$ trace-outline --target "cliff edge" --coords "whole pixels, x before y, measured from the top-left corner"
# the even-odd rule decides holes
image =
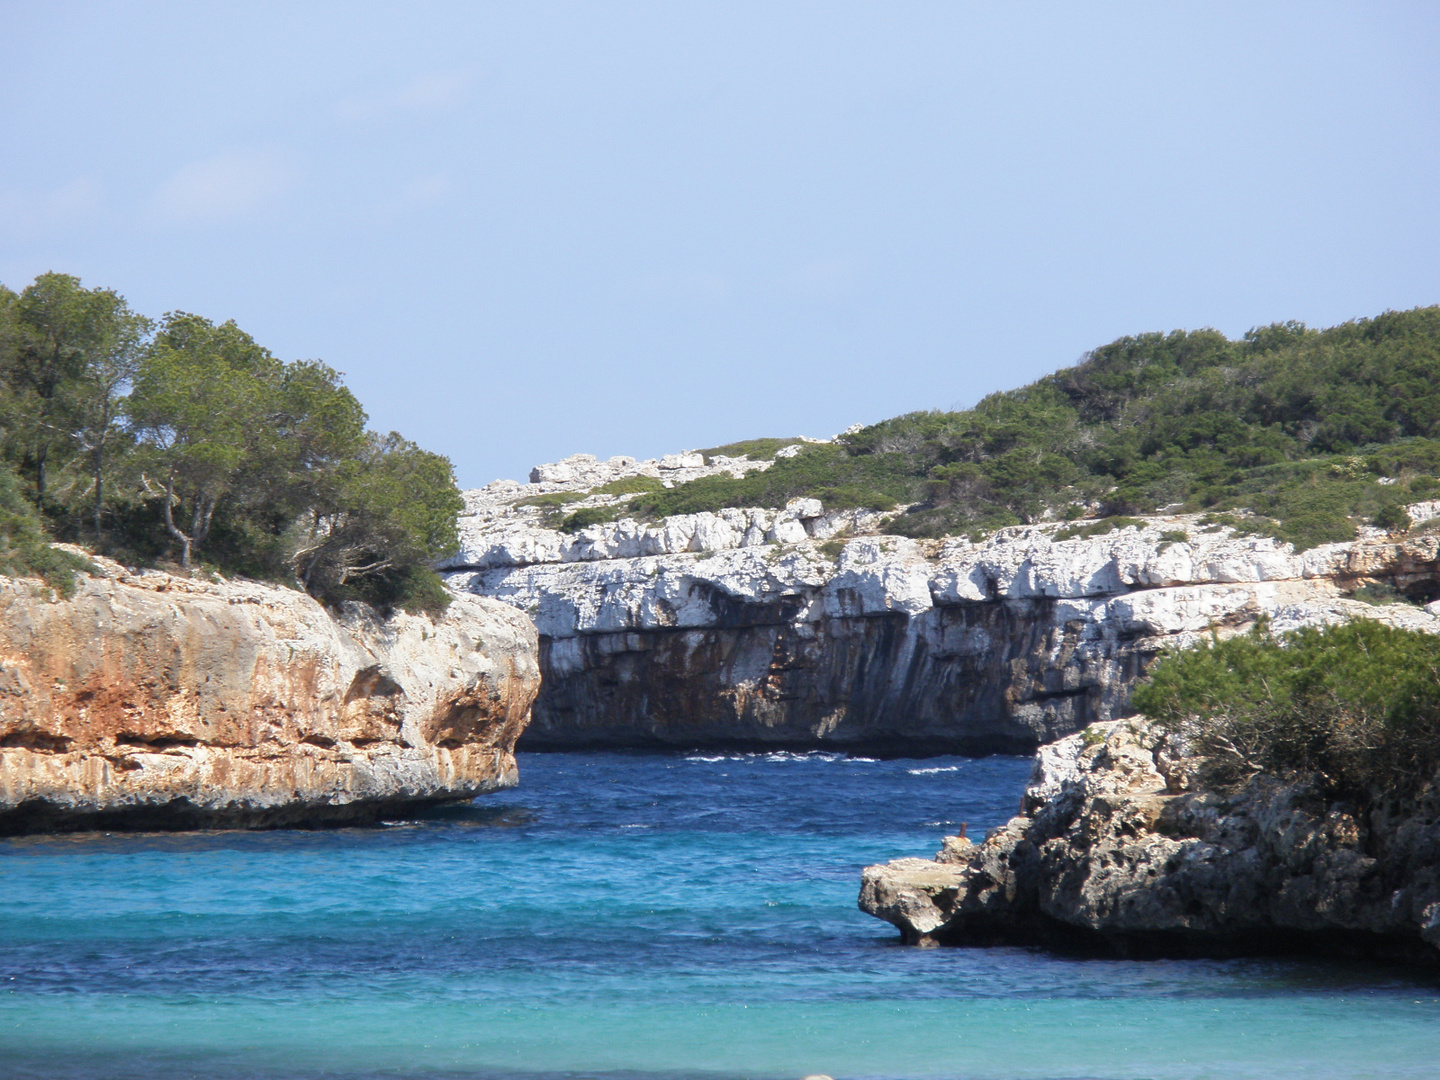
[[[253,582],[200,580],[152,570],[133,571],[96,557],[97,576],[80,578],[74,598],[60,599],[38,581],[0,578],[0,833],[102,828],[258,827],[371,821],[418,805],[473,797],[517,782],[513,746],[528,720],[539,682],[535,631],[526,616],[507,605],[476,597],[459,597],[440,618],[398,614],[383,620],[358,605],[335,617],[306,594]]]
[[[1040,750],[1020,814],[978,844],[950,836],[934,860],[902,859],[863,870],[860,909],[897,927],[906,943],[915,945],[1033,943],[1131,955],[1219,955],[1284,951],[1312,951],[1440,964],[1440,777],[1404,803],[1382,801],[1367,808],[1325,798],[1314,783],[1259,776],[1230,794],[1203,790],[1195,782],[1197,760],[1183,741],[1140,719],[1102,723]]]
[[[961,536],[931,541],[881,534],[885,516],[872,510],[828,509],[817,498],[795,498],[784,509],[734,508],[643,521],[628,517],[568,529],[556,517],[580,510],[622,514],[628,484],[671,485],[751,471],[774,463],[686,454],[648,462],[580,457],[534,469],[531,484],[502,481],[466,493],[460,549],[444,569],[452,589],[502,600],[528,613],[538,625],[544,683],[524,745],[537,749],[700,746],[820,748],[887,754],[1022,752],[1127,712],[1129,689],[1155,655],[1209,635],[1242,632],[1264,617],[1277,631],[1368,617],[1411,628],[1440,630],[1440,616],[1419,606],[1440,598],[1440,536],[1432,532],[1401,538],[1366,528],[1359,540],[1297,552],[1291,545],[1195,514],[1007,527],[975,543]],[[1373,605],[1360,599],[1376,590],[1415,602]],[[1440,502],[1410,507],[1416,522],[1440,516]]]

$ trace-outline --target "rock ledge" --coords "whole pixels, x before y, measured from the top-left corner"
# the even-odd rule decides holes
[[[1325,801],[1307,783],[1285,784],[1261,776],[1229,797],[1193,787],[1194,759],[1180,740],[1163,735],[1143,718],[1098,724],[1040,750],[1020,814],[978,844],[949,837],[934,860],[902,859],[863,870],[860,909],[895,925],[910,945],[1027,943],[1124,955],[1229,955],[1280,952],[1317,952],[1440,964],[1440,780],[1402,813],[1384,805],[1364,812],[1347,803]]]
[[[1392,537],[1371,529],[1360,540],[1304,551],[1193,515],[1159,515],[1103,533],[1105,522],[1054,522],[1000,529],[982,543],[883,536],[884,514],[824,506],[815,498],[796,498],[782,508],[735,507],[650,521],[621,518],[565,533],[552,526],[575,509],[615,506],[628,479],[663,484],[766,467],[770,462],[677,456],[650,462],[582,457],[535,468],[533,483],[500,482],[466,493],[461,549],[445,567],[451,588],[504,601],[532,616],[539,632],[544,685],[522,745],[534,750],[632,747],[819,748],[878,754],[1025,752],[1097,722],[1126,715],[1130,687],[1155,655],[1209,635],[1243,632],[1263,617],[1278,631],[1363,617],[1440,633],[1440,589],[1440,534]],[[1363,602],[1365,586],[1383,586],[1416,602],[1378,606]]]
[[[251,582],[209,582],[152,571],[129,572],[110,560],[94,559],[102,576],[82,579],[74,599],[60,600],[37,581],[0,578],[0,833],[106,828],[262,827],[372,821],[429,803],[465,799],[516,783],[513,744],[528,720],[539,681],[536,635],[528,619],[507,604],[462,596],[438,619],[398,614],[384,621],[358,606],[335,617],[304,593]]]

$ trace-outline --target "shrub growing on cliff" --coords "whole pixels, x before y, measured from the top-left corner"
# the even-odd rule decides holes
[[[1365,799],[1412,792],[1440,769],[1440,637],[1392,628],[1374,621],[1358,620],[1338,627],[1300,629],[1276,640],[1261,626],[1248,635],[1208,643],[1163,657],[1131,695],[1134,706],[1169,728],[1188,732],[1205,758],[1211,780],[1223,784],[1240,782],[1260,772],[1278,775],[1315,774],[1336,793]]]
[[[804,440],[797,438],[788,439],[771,437],[762,437],[705,449],[699,451],[709,463],[712,458],[720,456],[735,458],[744,456],[752,460],[773,459],[777,451],[787,446],[803,443]]]
[[[384,438],[371,433],[362,452],[336,466],[324,491],[314,497],[290,558],[297,578],[308,591],[330,601],[361,599],[382,608],[395,606],[430,611],[443,608],[449,597],[427,563],[458,548],[457,517],[464,509],[448,458],[424,451],[393,432]]]
[[[777,459],[769,469],[736,478],[718,476],[706,477],[672,488],[638,496],[629,503],[631,511],[658,517],[718,510],[728,506],[758,506],[781,507],[796,497],[818,497],[830,508],[862,507],[888,510],[911,495],[914,481],[908,474],[910,464],[899,455],[856,457],[835,444],[807,444],[794,456]]]
[[[22,494],[20,482],[10,469],[0,463],[0,574],[23,577],[38,576],[63,596],[70,597],[75,591],[75,572],[94,569],[88,562],[70,552],[52,546],[38,515]]]
[[[750,505],[778,507],[796,496],[817,496],[829,506],[909,506],[890,527],[912,536],[936,536],[1063,517],[1073,504],[1100,505],[1106,514],[1135,514],[1177,504],[1190,510],[1248,510],[1266,519],[1268,530],[1302,548],[1353,537],[1357,523],[1373,519],[1385,527],[1403,527],[1395,506],[1435,491],[1440,449],[1440,306],[1377,316],[1318,331],[1293,322],[1259,327],[1236,342],[1213,330],[1144,334],[1119,339],[1027,387],[989,396],[969,410],[915,412],[878,423],[742,478],[711,477],[687,483],[636,505],[656,515]]]

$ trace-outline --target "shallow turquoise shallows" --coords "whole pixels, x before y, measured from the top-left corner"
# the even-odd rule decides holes
[[[855,909],[860,867],[869,861],[929,853],[964,820],[974,836],[1014,812],[1029,764],[1017,758],[880,762],[827,755],[564,755],[524,756],[521,789],[466,807],[370,830],[40,838],[0,842],[0,1077],[239,1080],[243,1078],[679,1077],[994,1078],[1399,1078],[1440,1076],[1440,983],[1397,970],[1296,961],[1126,962],[1058,958],[1023,949],[911,950],[896,945],[894,931]]]

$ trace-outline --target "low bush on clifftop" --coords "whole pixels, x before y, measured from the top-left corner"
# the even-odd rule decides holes
[[[64,597],[72,596],[76,588],[75,573],[91,569],[87,561],[69,551],[52,546],[43,524],[35,510],[23,497],[18,480],[7,470],[0,467],[0,574],[21,577],[39,576]]]
[[[1433,777],[1440,766],[1440,637],[1361,619],[1338,627],[1300,629],[1277,639],[1260,627],[1251,633],[1169,655],[1160,660],[1131,696],[1135,707],[1168,728],[1189,734],[1206,760],[1209,781],[1223,785],[1239,783],[1261,772],[1279,776],[1316,775],[1336,794],[1364,799],[1408,794]]]
[[[1273,523],[1272,533],[1303,548],[1353,538],[1358,522],[1401,530],[1404,503],[1436,497],[1440,483],[1440,306],[1381,314],[1319,331],[1294,322],[1257,327],[1235,341],[1214,330],[1139,334],[1096,348],[1076,364],[1019,389],[990,395],[969,410],[914,412],[878,423],[739,479],[710,476],[637,502],[637,508],[657,515],[753,505],[778,507],[798,496],[817,496],[828,506],[909,507],[890,524],[894,531],[913,536],[951,535],[1071,516],[1082,508],[1108,515],[1145,513],[1169,506],[1195,511],[1247,510]]]
[[[784,507],[789,500],[799,497],[818,497],[827,508],[867,508],[887,511],[911,496],[913,488],[912,464],[901,455],[855,455],[835,444],[806,444],[794,457],[780,458],[767,470],[748,473],[742,477],[712,476],[632,499],[632,511],[655,517],[713,511],[730,506]]]

